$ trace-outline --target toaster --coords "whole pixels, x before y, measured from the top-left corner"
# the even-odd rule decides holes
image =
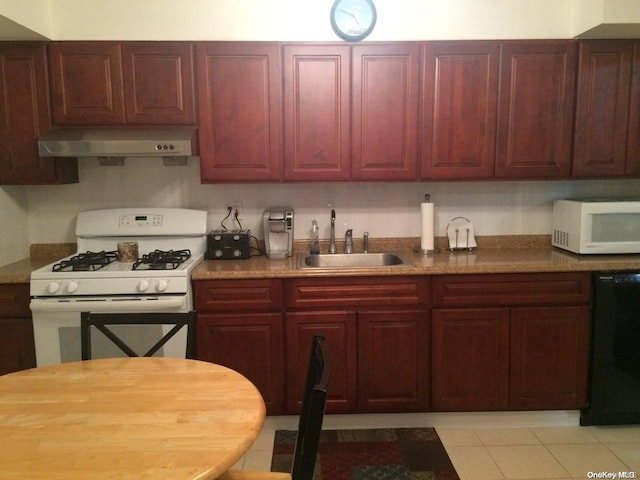
[[[250,249],[249,245],[250,239],[250,230],[239,230],[213,230],[207,236],[207,246],[205,258],[212,260],[231,259],[246,259],[250,257]]]

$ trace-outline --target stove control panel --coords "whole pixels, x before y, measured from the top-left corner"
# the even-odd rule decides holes
[[[93,278],[69,277],[56,280],[31,280],[31,297],[64,297],[70,299],[77,296],[78,301],[83,301],[83,297],[95,295],[106,296],[131,295],[145,295],[184,294],[189,291],[190,276],[174,276],[148,277],[116,278],[103,278],[99,279]]]
[[[130,227],[134,226],[145,227],[161,227],[163,223],[163,215],[159,214],[128,214],[126,215],[121,215],[119,225],[121,227]]]

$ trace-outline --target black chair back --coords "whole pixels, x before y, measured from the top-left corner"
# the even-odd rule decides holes
[[[327,390],[331,369],[330,355],[323,336],[317,335],[313,339],[301,413],[299,421],[297,438],[292,469],[292,480],[312,480],[314,472],[327,395]]]
[[[187,335],[185,357],[191,359],[196,359],[196,313],[192,311],[187,313],[101,313],[81,312],[81,338],[82,360],[88,360],[92,358],[91,343],[91,334],[92,326],[98,330],[121,350],[130,357],[151,357],[183,328],[187,327]],[[150,348],[142,355],[138,354],[132,347],[109,327],[119,325],[175,325],[172,329],[166,333]]]

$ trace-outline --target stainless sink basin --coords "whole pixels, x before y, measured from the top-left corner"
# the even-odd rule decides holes
[[[306,253],[299,253],[297,267],[300,269],[340,269],[363,268],[375,268],[404,267],[413,265],[397,253],[365,253],[343,254],[323,254],[313,255]]]

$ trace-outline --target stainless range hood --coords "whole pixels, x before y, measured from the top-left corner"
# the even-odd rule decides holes
[[[194,143],[196,129],[192,127],[176,127],[167,129],[66,129],[52,130],[41,136],[38,140],[38,148],[40,156],[49,157],[102,157],[113,158],[136,157],[187,157],[194,154],[192,147]]]

